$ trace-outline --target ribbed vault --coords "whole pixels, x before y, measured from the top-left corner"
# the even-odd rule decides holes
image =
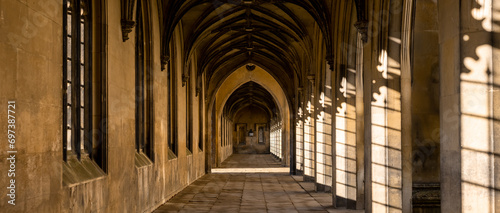
[[[269,118],[275,117],[279,117],[279,110],[276,104],[272,95],[263,87],[257,83],[251,81],[242,85],[238,89],[234,91],[226,102],[223,113],[227,116],[232,119],[241,109],[248,107],[255,107],[260,109],[266,112]]]
[[[160,12],[162,40],[162,65],[164,66],[170,59],[169,43],[175,28],[180,26],[183,39],[183,58],[184,64],[189,64],[193,59],[199,76],[204,72],[207,85],[223,81],[234,70],[247,64],[257,65],[268,71],[279,83],[288,95],[291,95],[296,82],[300,85],[316,56],[315,51],[324,47],[314,47],[313,35],[319,35],[325,42],[328,56],[331,51],[330,46],[331,22],[329,12],[331,2],[320,0],[180,0],[160,2]]]

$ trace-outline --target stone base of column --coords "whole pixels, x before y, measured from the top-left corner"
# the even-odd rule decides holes
[[[305,175],[302,177],[304,178],[304,182],[315,182],[315,178],[311,176]]]
[[[330,186],[325,185],[317,183],[316,182],[315,187],[317,192],[332,192],[332,187]]]
[[[304,171],[296,169],[298,170],[295,171],[295,175],[299,176],[303,176],[304,175]]]
[[[413,183],[412,201],[413,213],[432,213],[437,212],[435,213],[441,212],[441,208],[440,201],[441,203],[440,192],[440,183]]]

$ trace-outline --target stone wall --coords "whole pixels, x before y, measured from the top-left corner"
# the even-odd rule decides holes
[[[101,40],[98,35],[93,37],[106,43],[105,61],[108,68],[98,71],[106,73],[108,81],[105,83],[107,91],[107,148],[106,171],[102,170],[105,175],[101,177],[68,185],[63,184],[64,171],[62,128],[62,8],[61,1],[25,1],[4,0],[0,2],[0,13],[2,14],[0,40],[0,73],[2,78],[0,99],[2,103],[12,100],[16,101],[16,168],[16,206],[7,203],[6,193],[0,194],[0,209],[8,212],[147,212],[154,209],[176,193],[200,177],[205,173],[205,153],[198,146],[200,136],[199,119],[192,119],[193,148],[192,152],[186,152],[186,111],[185,90],[182,86],[183,65],[178,63],[170,70],[160,71],[160,34],[156,1],[150,1],[153,38],[153,64],[152,71],[154,75],[154,154],[151,164],[141,165],[135,146],[135,30],[129,34],[130,39],[124,42],[122,38],[120,4],[119,0],[106,1],[104,9],[106,19],[105,28],[106,36]],[[166,85],[169,72],[175,72],[177,105],[175,114],[178,124],[174,134],[177,134],[178,151],[176,158],[169,158],[167,142],[169,138],[167,113],[168,103],[166,98],[168,93]],[[8,171],[6,145],[1,145],[0,171]],[[193,117],[199,117],[200,99],[193,97]],[[0,183],[8,183],[8,175],[1,175]],[[1,110],[0,115],[7,118],[6,110]],[[7,129],[6,122],[2,122],[0,127]],[[180,40],[176,40],[179,50],[181,49]],[[7,138],[6,132],[2,132],[0,136]],[[182,32],[176,31],[177,38]],[[194,97],[195,89],[191,90]]]
[[[245,134],[245,142],[241,143],[238,130],[233,132],[235,140],[234,141],[234,147],[235,153],[244,154],[249,154],[253,153],[262,154],[266,154],[270,153],[269,146],[270,148],[269,127],[269,119],[265,112],[259,108],[251,107],[247,107],[238,112],[235,116],[235,124],[244,124],[247,126]],[[264,128],[264,143],[259,143],[259,133],[257,127],[258,124],[263,124],[267,127]],[[248,133],[251,129],[253,133],[253,136],[249,136]]]

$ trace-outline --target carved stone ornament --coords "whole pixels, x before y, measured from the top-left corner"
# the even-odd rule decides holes
[[[199,96],[201,92],[201,88],[197,87],[196,90],[196,97],[198,97]]]
[[[248,64],[247,66],[246,64],[246,67],[248,71],[252,71],[255,70],[256,66],[252,64]]]
[[[334,69],[334,62],[333,55],[329,54],[326,58],[327,63],[329,66],[330,71],[333,71]]]
[[[124,42],[129,39],[128,34],[131,33],[135,25],[135,22],[131,20],[127,20],[123,19],[121,21],[122,32],[122,36],[123,42]]]
[[[311,74],[307,76],[307,78],[310,82],[314,83],[315,79],[315,75],[313,74]]]
[[[128,34],[131,32],[135,25],[135,21],[133,20],[134,8],[136,1],[137,0],[121,0],[121,20],[122,36],[123,42],[124,42],[129,39]]]
[[[182,75],[182,85],[183,87],[186,86],[187,82],[189,79],[189,75],[183,74]]]
[[[361,34],[362,38],[361,38],[364,43],[366,43],[368,40],[368,22],[367,20],[363,20],[355,23],[355,27],[357,28],[359,33]]]
[[[166,66],[170,60],[170,57],[168,55],[165,55],[161,56],[161,71],[165,70]]]

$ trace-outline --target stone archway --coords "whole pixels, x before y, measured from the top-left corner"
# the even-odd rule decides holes
[[[219,166],[222,161],[223,161],[232,154],[232,146],[225,148],[220,147],[220,142],[221,118],[223,113],[223,109],[228,99],[232,93],[242,85],[248,82],[252,81],[264,87],[273,97],[279,110],[280,117],[283,122],[283,132],[282,130],[283,141],[281,149],[283,154],[282,165],[285,166],[289,166],[290,162],[290,156],[289,154],[291,137],[290,134],[291,130],[290,113],[290,108],[289,101],[283,89],[276,79],[261,67],[257,66],[254,70],[250,71],[244,66],[242,66],[227,76],[217,89],[215,90],[214,95],[211,100],[208,101],[209,105],[208,110],[209,115],[215,113],[214,120],[210,119],[207,121],[209,125],[213,125],[216,131],[208,131],[208,138],[213,140],[206,141],[209,143],[215,143],[216,148],[212,154],[215,155],[215,166]],[[211,167],[213,165],[206,165]]]

